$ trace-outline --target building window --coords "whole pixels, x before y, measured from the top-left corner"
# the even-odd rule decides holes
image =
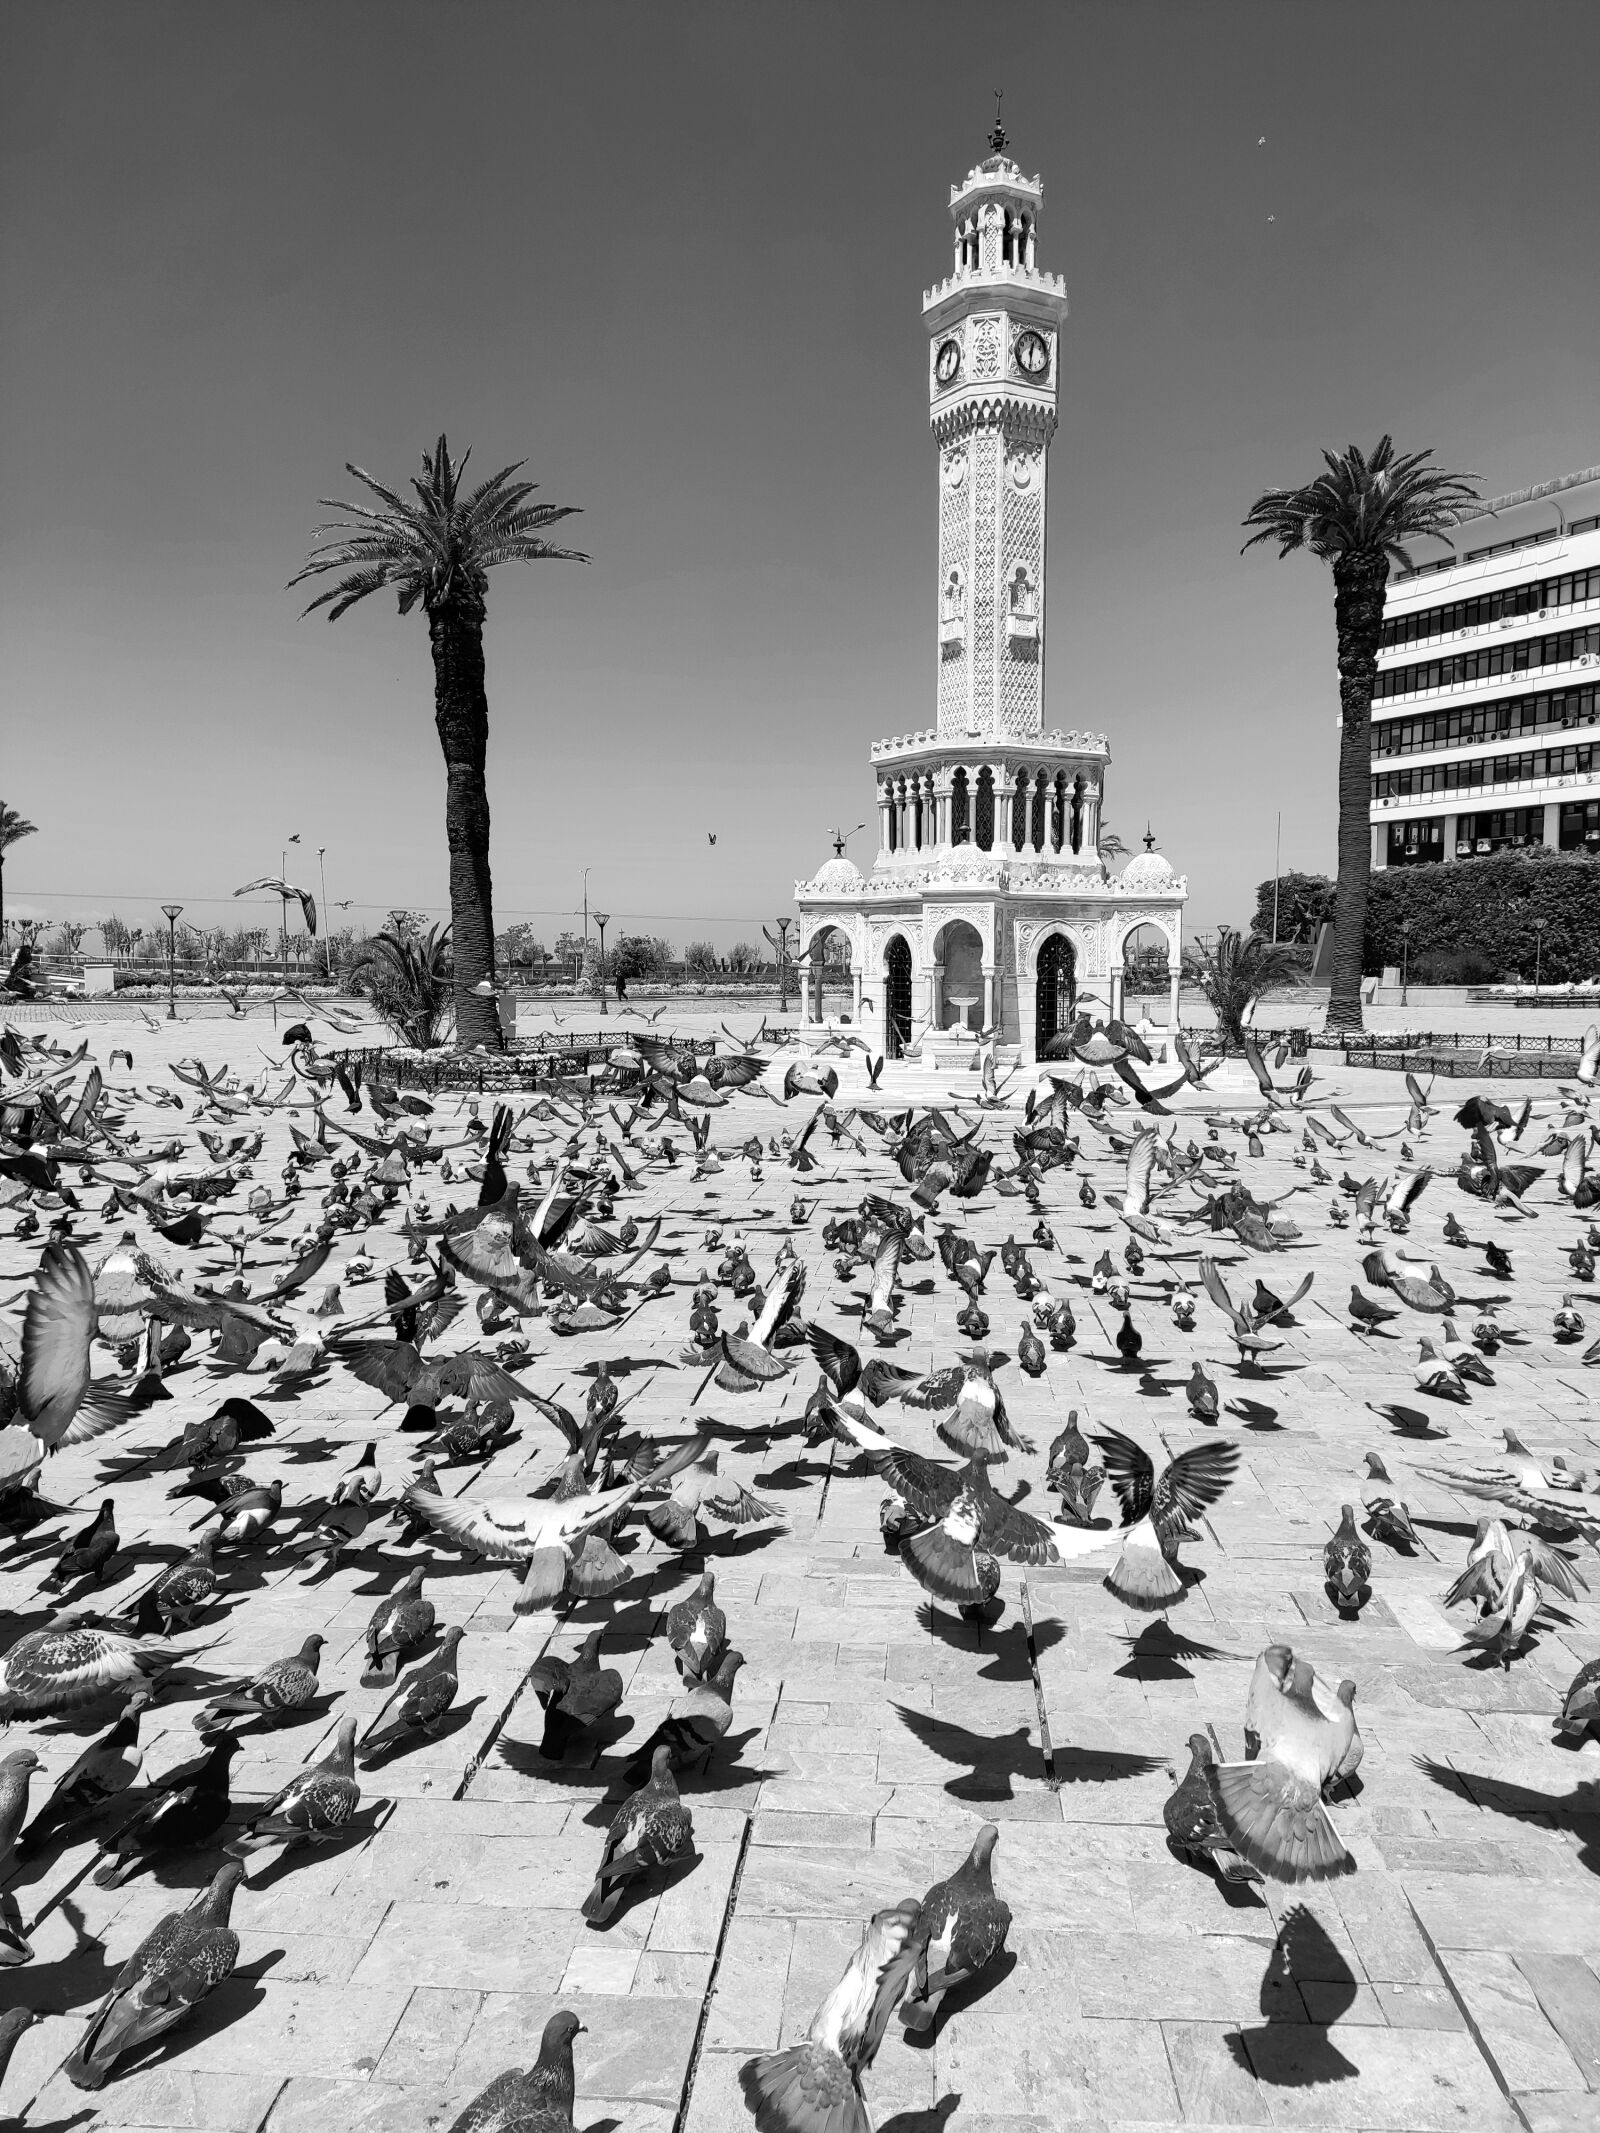
[[[1600,799],[1561,804],[1559,824],[1559,849],[1567,852],[1581,850],[1600,853]]]
[[[1443,862],[1444,856],[1443,832],[1444,818],[1439,816],[1393,823],[1389,826],[1387,863],[1390,868],[1412,865]]]
[[[951,815],[951,845],[960,845],[971,841],[967,776],[964,769],[957,769],[953,777],[950,803]]]
[[[1507,698],[1405,718],[1378,721],[1372,728],[1372,755],[1377,759],[1441,749],[1469,748],[1489,740],[1527,735],[1543,730],[1570,730],[1600,723],[1600,690],[1593,685]]]
[[[1457,857],[1484,856],[1497,851],[1541,845],[1544,840],[1544,806],[1535,806],[1482,812],[1458,817],[1456,852]]]
[[[1600,567],[1591,570],[1562,574],[1460,600],[1384,622],[1380,648],[1387,650],[1423,642],[1461,630],[1579,605],[1600,598]]]
[[[1548,667],[1600,654],[1600,623],[1508,644],[1492,645],[1448,657],[1385,670],[1376,677],[1374,701],[1465,684],[1478,680]]]

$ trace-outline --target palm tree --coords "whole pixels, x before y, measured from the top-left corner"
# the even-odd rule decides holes
[[[4,857],[9,848],[26,836],[37,833],[36,825],[20,816],[18,812],[8,805],[0,802],[0,945],[6,940],[3,885],[4,877]]]
[[[339,581],[308,604],[305,614],[327,605],[331,622],[372,592],[392,588],[402,616],[421,603],[428,620],[435,679],[435,723],[447,770],[446,828],[449,851],[457,1040],[501,1049],[504,1041],[494,997],[494,935],[489,857],[490,814],[485,777],[488,717],[482,640],[489,569],[506,561],[589,558],[549,544],[540,531],[579,508],[529,502],[537,485],[513,481],[523,462],[501,470],[463,499],[459,484],[470,452],[453,462],[442,434],[432,455],[424,452],[413,503],[351,463],[346,469],[376,496],[382,508],[324,499],[324,506],[350,515],[318,529],[319,543],[290,585],[337,571]]]
[[[1432,451],[1397,456],[1387,434],[1368,459],[1353,445],[1340,457],[1324,451],[1326,471],[1305,488],[1268,491],[1258,498],[1243,523],[1256,529],[1244,548],[1269,539],[1280,543],[1280,559],[1303,546],[1333,569],[1342,726],[1339,781],[1338,877],[1334,915],[1333,975],[1326,1023],[1329,1028],[1362,1029],[1361,981],[1370,860],[1370,714],[1383,616],[1384,593],[1391,562],[1410,568],[1407,544],[1423,536],[1445,538],[1476,502],[1475,475],[1457,475],[1426,467]]]
[[[1199,989],[1214,1013],[1225,1048],[1236,1055],[1242,1048],[1249,1012],[1259,999],[1292,983],[1297,974],[1296,960],[1287,946],[1271,943],[1254,934],[1244,935],[1230,927],[1221,927],[1213,949],[1200,940],[1185,950],[1186,977]]]

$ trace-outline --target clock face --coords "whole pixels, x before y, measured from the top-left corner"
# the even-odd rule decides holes
[[[1019,367],[1028,377],[1036,379],[1044,377],[1048,371],[1050,358],[1048,344],[1038,331],[1029,330],[1022,333],[1015,342],[1014,355]]]
[[[945,386],[951,383],[960,368],[961,352],[959,343],[953,338],[944,341],[938,349],[935,361],[935,374],[940,385]]]

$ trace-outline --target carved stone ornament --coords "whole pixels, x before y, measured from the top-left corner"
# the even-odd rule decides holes
[[[944,456],[941,469],[942,477],[946,487],[951,490],[959,489],[965,480],[967,472],[967,454],[959,448],[948,451]]]

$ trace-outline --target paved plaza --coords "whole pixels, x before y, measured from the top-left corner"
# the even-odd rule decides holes
[[[1057,1248],[1030,1254],[1049,1295],[1071,1298],[1079,1340],[1032,1381],[1011,1361],[1000,1376],[1013,1424],[1035,1446],[997,1471],[1051,1517],[1045,1451],[1072,1411],[1168,1457],[1206,1437],[1236,1440],[1243,1464],[1183,1558],[1199,1575],[1167,1617],[1134,1613],[1103,1588],[1112,1553],[1027,1572],[1031,1645],[1016,1567],[1005,1566],[999,1620],[981,1629],[931,1605],[879,1534],[883,1484],[839,1443],[809,1447],[797,1424],[818,1376],[804,1348],[777,1385],[734,1398],[679,1365],[693,1283],[739,1233],[762,1280],[787,1237],[805,1265],[804,1316],[846,1335],[860,1322],[867,1272],[841,1279],[821,1227],[872,1191],[906,1189],[870,1132],[866,1156],[815,1135],[820,1169],[801,1179],[770,1154],[756,1183],[740,1144],[803,1128],[816,1102],[739,1095],[709,1117],[716,1175],[644,1162],[615,1219],[662,1220],[658,1256],[674,1283],[614,1331],[563,1338],[530,1318],[529,1387],[579,1405],[578,1364],[608,1355],[655,1358],[626,1424],[669,1439],[713,1429],[723,1466],[783,1515],[680,1556],[638,1524],[623,1544],[635,1576],[611,1599],[515,1617],[519,1573],[425,1541],[400,1550],[382,1521],[326,1576],[273,1546],[373,1439],[392,1501],[416,1462],[396,1408],[338,1366],[295,1398],[201,1362],[173,1378],[171,1402],[47,1462],[42,1493],[89,1516],[111,1492],[125,1551],[96,1607],[118,1610],[191,1545],[197,1505],[150,1458],[229,1391],[263,1401],[277,1434],[247,1454],[252,1477],[284,1482],[284,1513],[265,1546],[224,1553],[225,1599],[188,1636],[209,1679],[236,1679],[321,1632],[324,1695],[303,1723],[245,1734],[232,1774],[235,1803],[259,1802],[329,1747],[344,1712],[366,1724],[386,1692],[359,1686],[365,1626],[378,1600],[423,1561],[440,1626],[462,1625],[459,1705],[439,1737],[363,1774],[362,1835],[322,1851],[256,1855],[233,1907],[240,1966],[187,2027],[90,2098],[58,2071],[111,1977],[155,1922],[210,1878],[216,1850],[101,1889],[91,1835],[9,1870],[34,1960],[0,1972],[0,2003],[50,2015],[22,2037],[0,2103],[32,2128],[99,2125],[225,2133],[444,2129],[495,2073],[531,2062],[550,2012],[576,2011],[577,2127],[614,2133],[717,2133],[751,2124],[736,2078],[745,2058],[800,2039],[874,1913],[955,1870],[985,1820],[999,1824],[995,1884],[1015,1914],[1008,1959],[948,2001],[931,2043],[891,2030],[865,2085],[880,2133],[1043,2133],[1056,2127],[1283,2127],[1549,2133],[1600,2126],[1600,1760],[1558,1740],[1552,1721],[1574,1671],[1600,1651],[1598,1556],[1579,1550],[1594,1593],[1550,1601],[1509,1667],[1462,1654],[1468,1610],[1441,1607],[1482,1506],[1416,1473],[1417,1463],[1496,1464],[1510,1423],[1537,1459],[1600,1460],[1583,1340],[1558,1343],[1552,1315],[1566,1293],[1600,1333],[1600,1297],[1567,1263],[1588,1222],[1559,1197],[1550,1156],[1520,1219],[1457,1190],[1466,1082],[1441,1084],[1415,1160],[1438,1166],[1403,1241],[1454,1283],[1462,1328],[1492,1309],[1507,1340],[1464,1406],[1416,1391],[1417,1316],[1360,1337],[1344,1308],[1368,1245],[1330,1220],[1338,1189],[1310,1185],[1298,1114],[1254,1156],[1237,1125],[1257,1104],[1229,1094],[1215,1147],[1260,1200],[1283,1195],[1303,1238],[1278,1255],[1191,1233],[1130,1284],[1143,1355],[1129,1368],[1090,1269],[1129,1236],[1107,1203],[1124,1163],[1094,1127],[1042,1191]],[[1276,1640],[1356,1685],[1365,1763],[1331,1812],[1358,1870],[1328,1885],[1229,1887],[1169,1851],[1161,1813],[1197,1729],[1235,1760],[1255,1655]],[[679,1693],[663,1617],[709,1563],[743,1667],[729,1736],[705,1775],[684,1778],[697,1860],[646,1883],[603,1931],[579,1917],[631,1754]],[[242,1022],[21,1024],[90,1049],[113,1089],[174,1087],[185,1113],[117,1097],[146,1144],[195,1133],[192,1092],[166,1075],[185,1056],[253,1078],[279,1040],[261,1010]],[[546,1762],[527,1671],[600,1626],[627,1693],[602,1749]],[[1316,1281],[1262,1368],[1241,1373],[1224,1319],[1202,1293],[1192,1334],[1173,1327],[1166,1284],[1214,1246],[1232,1288]],[[1344,1620],[1324,1592],[1322,1551],[1346,1501],[1359,1506],[1376,1450],[1418,1526],[1413,1556],[1373,1543],[1372,1598]],[[897,1363],[926,1370],[957,1359],[962,1298],[937,1259],[902,1267]],[[565,1451],[553,1427],[519,1406],[516,1436],[488,1465],[442,1470],[445,1492],[524,1494]],[[1404,1127],[1400,1082],[1315,1061],[1314,1113],[1338,1102],[1364,1134]],[[12,1724],[4,1745],[36,1748],[35,1802],[112,1714]],[[47,1618],[38,1534],[0,1551],[6,1644]],[[992,1188],[937,1213],[983,1248],[1030,1236],[1035,1211]],[[146,1717],[147,1775],[194,1754],[198,1686],[169,1691]],[[339,1243],[319,1286],[363,1247],[376,1271],[343,1289],[347,1311],[370,1308],[405,1249],[394,1219]],[[266,1288],[327,1183],[324,1165],[252,1250],[251,1287]],[[4,1220],[0,1264],[11,1339],[39,1249]],[[982,1301],[1011,1356],[1029,1312],[995,1260]],[[891,1401],[876,1418],[892,1438],[947,1460],[933,1416]],[[1400,1140],[1364,1147],[1319,1151],[1335,1178],[1393,1174]],[[253,1177],[277,1190],[294,1112],[249,1117],[268,1136]],[[566,1126],[524,1122],[511,1174],[561,1153]],[[1197,1358],[1223,1390],[1217,1427],[1193,1419],[1183,1389]],[[119,1234],[92,1187],[75,1230],[91,1263]],[[139,1241],[192,1283],[215,1251],[172,1248],[141,1221]],[[998,1171],[1012,1166],[1016,1108],[982,1118]],[[908,1068],[878,1098],[887,1110],[940,1092]],[[1533,1084],[1532,1151],[1562,1107],[1553,1086]],[[418,1175],[437,1213],[477,1190]],[[1428,1416],[1420,1435],[1373,1411],[1395,1401]],[[1209,1132],[1200,1106],[1177,1118],[1177,1146]],[[1486,1271],[1483,1240],[1510,1252],[1510,1279]],[[469,1309],[444,1345],[479,1337]],[[1447,1213],[1475,1244],[1445,1245]]]

